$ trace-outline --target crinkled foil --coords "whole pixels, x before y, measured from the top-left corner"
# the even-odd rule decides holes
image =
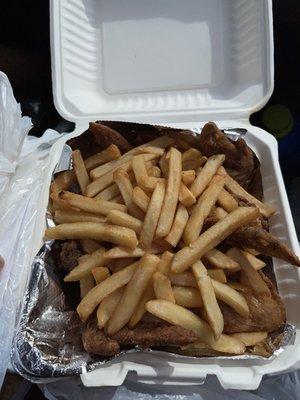
[[[45,382],[56,377],[64,377],[78,375],[95,369],[111,360],[113,358],[106,358],[89,355],[83,348],[81,339],[82,325],[76,312],[68,306],[62,287],[62,280],[55,272],[55,261],[50,253],[54,241],[47,241],[42,247],[33,262],[32,271],[22,309],[20,313],[20,322],[14,338],[12,349],[12,363],[17,372],[29,380],[35,382]],[[219,356],[201,357],[201,359],[248,360],[271,360],[277,357],[287,345],[292,345],[295,337],[295,327],[287,323],[283,329],[279,346],[269,358],[248,354],[237,356]],[[57,167],[55,172],[71,168],[71,148],[66,145],[63,152],[61,160]],[[113,359],[115,359],[127,353],[148,352],[155,354],[166,354],[166,351],[136,348],[122,352]],[[230,129],[224,131],[233,141],[245,134],[245,130]],[[169,357],[184,360],[199,358],[173,353],[171,348],[167,353]],[[46,216],[48,226],[55,225],[51,216],[48,212]],[[194,129],[195,134],[199,133],[200,129]]]

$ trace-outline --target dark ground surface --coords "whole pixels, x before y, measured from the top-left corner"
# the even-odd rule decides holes
[[[30,133],[39,137],[47,128],[52,128],[61,132],[72,131],[73,124],[61,118],[55,109],[52,98],[49,35],[49,6],[47,0],[14,0],[6,1],[2,0],[0,18],[0,70],[7,74],[13,87],[16,98],[21,103],[23,114],[31,117],[34,125]],[[278,141],[281,166],[299,236],[300,230],[300,114],[299,58],[300,38],[299,22],[300,18],[300,0],[273,0],[275,55],[275,90],[267,105],[262,110],[251,116],[251,123],[266,129],[263,119],[264,112],[272,105],[279,104],[286,105],[292,114],[293,126],[290,132]],[[36,385],[32,385],[24,400],[37,400],[45,398]],[[8,386],[4,384],[0,399],[12,399],[11,392],[7,393]],[[14,383],[8,385],[18,387],[20,382],[11,377]]]

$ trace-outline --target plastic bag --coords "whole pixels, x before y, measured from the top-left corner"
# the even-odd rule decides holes
[[[10,347],[15,325],[17,313],[23,298],[31,263],[36,251],[35,233],[39,229],[36,225],[39,211],[38,205],[42,194],[44,176],[51,146],[60,135],[56,131],[47,130],[42,138],[29,137],[27,134],[31,126],[30,118],[21,116],[21,110],[14,97],[10,84],[6,75],[0,72],[0,207],[1,211],[0,218],[0,254],[5,262],[0,272],[0,388],[2,383],[10,357]]]

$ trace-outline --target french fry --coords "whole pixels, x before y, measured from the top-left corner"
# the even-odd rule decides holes
[[[211,278],[222,283],[226,283],[227,281],[226,274],[225,276],[224,270],[220,269],[208,269],[207,272],[210,277]]]
[[[88,275],[80,279],[80,295],[81,299],[85,297],[90,290],[95,286],[94,279],[93,275],[91,274]]]
[[[59,193],[59,199],[71,206],[79,209],[83,211],[91,213],[107,215],[110,211],[115,209],[126,212],[127,211],[127,207],[123,205],[100,199],[88,198],[88,197],[73,193],[71,192],[63,191]]]
[[[111,145],[107,147],[107,148],[100,152],[95,154],[84,160],[85,166],[88,171],[90,171],[94,169],[100,165],[110,162],[110,161],[119,159],[121,156],[121,154],[119,149],[116,145],[112,144]]]
[[[184,233],[184,241],[186,245],[190,244],[196,240],[200,234],[205,220],[210,213],[212,208],[218,199],[219,195],[223,188],[225,183],[225,177],[217,175],[212,178],[210,183],[199,199],[193,208],[192,212],[186,225]]]
[[[83,259],[80,257],[78,265],[70,271],[70,272],[64,279],[65,282],[77,281],[86,276],[91,274],[93,268],[98,267],[102,267],[105,265],[105,261],[104,256],[105,250],[102,246],[100,248],[94,251],[94,252]]]
[[[219,221],[199,236],[199,238],[189,246],[185,247],[175,254],[172,264],[171,269],[172,272],[177,273],[183,272],[206,253],[217,245],[233,232],[241,226],[250,222],[257,217],[259,213],[257,208],[253,207],[239,207],[239,208],[230,213],[223,219]]]
[[[245,344],[236,338],[229,335],[222,334],[218,340],[213,341],[208,347],[220,353],[237,354],[236,355],[244,354],[246,350]],[[201,343],[194,343],[181,347],[185,350],[189,350],[192,354],[196,354],[197,350],[201,352],[206,348],[205,344],[200,342]]]
[[[187,222],[189,217],[188,211],[187,210],[183,205],[179,204],[176,212],[172,227],[169,233],[164,239],[174,247],[176,247],[183,234]]]
[[[270,217],[275,212],[275,208],[272,206],[268,204],[264,203],[260,201],[249,193],[232,178],[227,174],[225,187],[230,191],[230,192],[237,196],[239,196],[245,199],[258,207],[262,215],[266,217]]]
[[[165,194],[165,186],[163,182],[158,182],[156,187],[151,197],[143,224],[139,239],[140,246],[145,249],[148,249],[151,245],[154,238],[157,225],[161,211],[164,198]]]
[[[82,248],[86,253],[91,254],[102,247],[97,241],[90,239],[83,239],[79,241],[81,242],[80,243]]]
[[[224,162],[225,156],[221,154],[217,155],[215,155],[210,157],[205,164],[201,171],[197,176],[195,180],[192,184],[190,188],[191,191],[196,198],[200,195],[201,195],[208,185],[213,177],[216,173],[218,169],[222,164]]]
[[[194,182],[196,174],[195,175],[195,170],[184,170],[186,171],[182,171],[182,182],[187,186],[191,185]]]
[[[203,166],[206,162],[207,161],[207,157],[203,156],[201,157],[189,160],[186,161],[182,163],[182,169],[183,171],[192,170],[196,170]],[[197,173],[196,174],[197,176]]]
[[[264,340],[268,337],[268,332],[262,331],[258,331],[260,332],[244,332],[231,334],[230,336],[235,338],[239,340],[244,343],[245,346],[252,346],[258,344]]]
[[[174,325],[180,326],[195,333],[204,343],[210,344],[214,342],[214,337],[213,332],[207,323],[199,318],[198,316],[189,310],[176,304],[174,304],[165,300],[151,300],[146,303],[146,310],[150,313],[161,319],[166,321]]]
[[[159,156],[162,156],[164,153],[164,149],[156,146],[145,146],[141,148],[138,148],[138,153],[148,153],[155,154]]]
[[[238,203],[234,198],[227,190],[224,189],[220,192],[217,203],[227,212],[230,212],[237,208],[238,208]]]
[[[66,210],[61,210],[59,209],[55,211],[54,216],[54,220],[56,224],[68,223],[81,222],[98,222],[102,223],[106,221],[106,217],[99,215],[94,214],[81,211],[73,211],[72,209]]]
[[[169,158],[167,161],[167,153],[165,152],[162,156],[159,161],[159,166],[161,170],[164,177],[166,178],[168,177],[169,169]]]
[[[73,168],[80,188],[82,193],[85,193],[86,188],[90,182],[89,176],[84,163],[80,150],[76,150],[72,152]]]
[[[196,280],[194,276],[191,272],[182,272],[184,273],[180,273],[176,274],[172,273],[169,274],[169,278],[172,284],[172,285],[188,287],[192,287],[197,288],[198,286]]]
[[[175,303],[183,307],[188,308],[198,308],[203,306],[203,303],[201,295],[198,289],[194,288],[195,287],[177,286],[173,286],[172,288],[174,297],[175,299]]]
[[[160,168],[156,166],[153,166],[148,169],[148,174],[150,177],[154,177],[159,178],[161,177],[161,172]]]
[[[196,199],[189,189],[188,190],[187,186],[182,183],[181,183],[180,187],[179,196],[179,202],[186,207],[189,207],[196,203],[197,200]]]
[[[107,332],[109,336],[113,335],[115,333],[128,323],[134,312],[144,291],[146,288],[156,270],[159,259],[153,255],[145,254],[140,261],[131,279],[127,285],[122,296],[109,321],[107,327]]]
[[[229,286],[225,284],[219,282],[212,279],[212,283],[217,299],[222,301],[227,304],[231,307],[239,314],[244,317],[248,317],[250,312],[249,309],[247,302],[243,296],[237,291],[233,289]]]
[[[171,285],[169,278],[162,273],[157,271],[153,275],[153,287],[155,295],[156,298],[166,300],[175,303],[175,300]]]
[[[244,250],[249,253],[255,256],[258,256],[260,253],[254,249],[246,248]]]
[[[155,296],[153,287],[153,283],[150,281],[147,286],[134,312],[129,321],[128,325],[130,329],[134,328],[143,317],[145,315],[146,311],[146,303],[150,300],[154,299]]]
[[[202,156],[201,152],[198,150],[194,148],[189,148],[189,149],[184,152],[183,152],[182,156],[182,160],[183,164],[184,162],[199,158],[203,157]]]
[[[64,171],[59,173],[55,178],[51,184],[50,188],[51,192],[58,193],[62,190],[67,190],[72,184],[76,182],[76,176],[73,170],[68,170],[70,171]]]
[[[216,208],[213,213],[214,217],[218,220],[220,220],[224,218],[228,213],[222,208],[220,207],[216,207]]]
[[[250,351],[253,355],[254,354],[264,357],[269,357],[270,355],[270,351],[267,350],[264,342],[257,344],[253,346],[253,349],[250,349]]]
[[[69,239],[91,239],[111,242],[122,246],[126,246],[130,248],[135,248],[138,242],[136,234],[133,230],[123,227],[112,225],[108,225],[100,223],[86,222],[78,222],[76,223],[68,223],[59,225],[52,228],[47,229],[45,233],[45,238],[50,239],[58,239],[62,240]]]
[[[132,197],[134,202],[140,209],[146,213],[150,200],[149,196],[139,187],[137,185],[133,190]]]
[[[234,289],[238,291],[238,292],[245,293],[249,292],[249,288],[248,287],[244,285],[239,282],[232,281],[234,282],[227,282],[227,285]]]
[[[143,225],[142,221],[128,214],[118,210],[111,210],[107,216],[107,220],[116,225],[124,226],[133,230],[138,234],[140,233]]]
[[[146,164],[145,159],[144,161],[143,155],[138,155],[133,158],[132,163],[132,167],[135,177],[137,184],[144,190],[148,191],[152,191],[155,189],[158,182],[165,182],[164,178],[160,178],[149,176],[147,171]]]
[[[137,246],[136,247],[132,249],[128,249],[128,247],[116,246],[107,251],[105,254],[106,259],[110,259],[108,260],[115,259],[133,257],[138,258],[143,256],[146,252],[145,250]],[[154,254],[158,254],[165,250],[163,250],[162,247],[154,243],[153,243],[150,248],[147,249],[147,253]]]
[[[102,191],[95,196],[96,198],[100,198],[108,201],[119,195],[120,193],[119,187],[115,183],[113,184]]]
[[[239,264],[232,258],[228,255],[228,252],[226,255],[214,247],[203,255],[204,260],[206,261],[213,266],[217,268],[231,270],[237,271],[239,268]]]
[[[108,268],[106,267],[96,267],[91,270],[91,271],[95,281],[97,285],[103,281],[110,276],[110,273]]]
[[[129,282],[133,275],[135,271],[136,267],[138,263],[134,263],[115,273],[95,287],[90,291],[87,294],[81,301],[77,308],[77,312],[80,317],[82,321],[86,321],[103,299],[113,292],[121,287],[125,286]]]
[[[224,327],[224,321],[222,313],[218,304],[211,279],[208,275],[205,267],[201,261],[198,261],[192,265],[192,271],[195,277],[203,301],[203,305],[207,314],[208,321],[214,333],[216,339],[218,339],[223,331]]]
[[[109,261],[107,264],[107,265],[111,272],[112,271],[114,273],[119,271],[125,267],[126,267],[129,265],[130,265],[135,262],[135,258],[131,257],[127,257],[129,258],[112,259],[107,261]]]
[[[166,193],[164,199],[163,204],[160,215],[157,228],[156,235],[159,238],[165,237],[170,232],[175,214],[178,200],[179,193],[181,182],[181,154],[176,148],[171,148],[170,151],[169,172],[166,189]]]
[[[122,156],[118,159],[107,163],[91,171],[90,175],[92,179],[96,179],[106,174],[115,170],[125,163],[131,161],[134,155],[139,154],[144,147],[154,146],[164,148],[170,145],[174,142],[174,139],[166,136],[162,136],[142,145],[135,148],[129,151]],[[159,155],[154,154],[155,158]],[[150,156],[154,156],[151,153]]]
[[[265,262],[257,258],[252,254],[248,252],[235,248],[231,248],[231,249],[227,251],[226,255],[230,257],[230,258],[234,260],[238,263],[237,259],[238,260],[240,260],[240,256],[239,253],[242,252],[254,269],[259,270],[263,268],[266,264]],[[240,268],[239,263],[238,265],[238,271]]]
[[[131,215],[139,219],[143,219],[144,215],[143,213],[134,202],[133,199],[133,187],[128,175],[125,171],[119,170],[117,170],[114,174],[114,178],[116,183],[118,186],[125,203]]]
[[[168,251],[165,251],[162,255],[159,262],[157,267],[157,271],[167,276],[168,276],[170,268],[170,267],[174,254]]]
[[[110,318],[114,311],[122,296],[124,291],[124,287],[121,287],[113,292],[103,299],[99,306],[97,310],[97,317],[98,325],[99,329],[103,329],[106,324]]]
[[[249,284],[254,292],[259,295],[264,295],[269,296],[271,295],[270,290],[268,286],[262,278],[259,273],[252,265],[248,258],[244,255],[244,253],[238,250],[237,252],[236,250],[235,258],[239,264],[240,265],[242,274],[244,274]]]

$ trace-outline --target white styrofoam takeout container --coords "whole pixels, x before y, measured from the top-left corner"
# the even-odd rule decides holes
[[[277,212],[270,222],[270,231],[289,245],[298,254],[298,243],[279,165],[276,140],[265,131],[251,125],[249,121],[250,114],[259,109],[268,101],[273,89],[273,53],[272,8],[271,0],[99,0],[52,0],[50,8],[53,87],[55,105],[61,115],[76,124],[75,132],[63,137],[52,149],[52,161],[58,160],[63,144],[69,137],[75,136],[87,128],[88,122],[100,119],[119,120],[168,125],[176,127],[194,128],[203,126],[206,121],[213,120],[221,127],[244,127],[248,129],[246,140],[261,161],[265,200],[276,206]],[[173,384],[198,384],[204,382],[207,375],[216,375],[224,388],[257,389],[263,375],[282,372],[300,367],[300,319],[297,307],[300,303],[300,270],[280,260],[274,260],[274,267],[280,293],[286,306],[288,321],[297,327],[296,341],[273,361],[252,360],[175,359],[165,354],[128,354],[92,372],[80,376],[85,386],[120,385],[129,372],[134,372],[139,382]]]

